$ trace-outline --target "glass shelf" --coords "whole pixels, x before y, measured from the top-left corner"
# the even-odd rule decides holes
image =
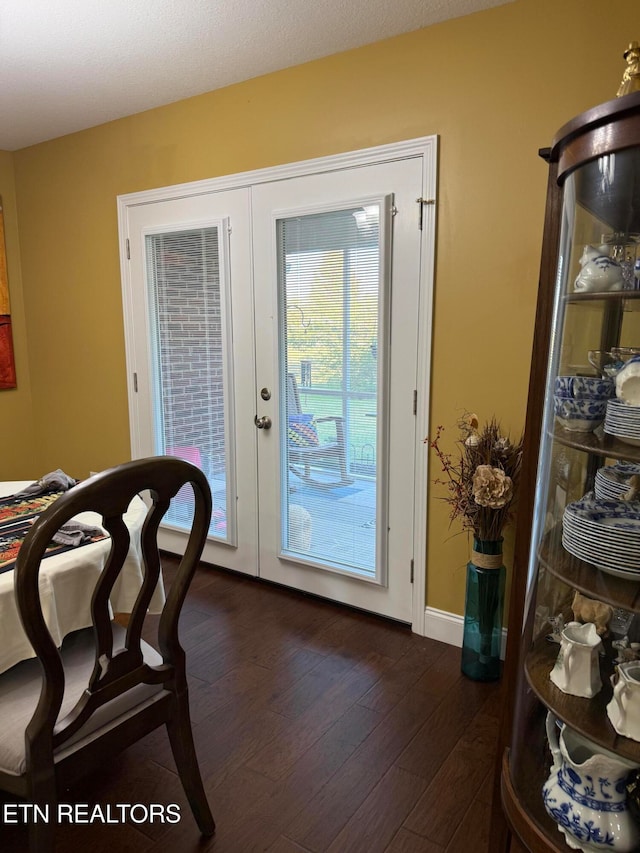
[[[640,463],[640,447],[626,443],[615,437],[601,432],[584,433],[567,430],[555,424],[550,433],[550,437],[565,446],[574,448],[599,457]]]
[[[558,718],[586,737],[608,750],[613,751],[633,761],[640,763],[640,743],[617,734],[607,716],[606,707],[612,696],[612,689],[609,679],[613,672],[613,661],[611,649],[607,649],[607,654],[601,658],[601,668],[602,688],[591,700],[566,694],[556,687],[549,677],[559,651],[559,645],[548,641],[543,637],[535,641],[525,660],[525,673],[529,684],[542,703]]]
[[[564,294],[563,299],[566,303],[576,304],[585,303],[592,303],[598,301],[605,303],[623,303],[623,308],[640,312],[640,290],[622,290],[624,291],[602,292],[572,292]]]
[[[595,566],[572,555],[562,547],[562,524],[559,523],[542,538],[538,553],[539,564],[560,581],[591,598],[603,601],[614,607],[640,613],[640,582],[608,574],[600,570]]]

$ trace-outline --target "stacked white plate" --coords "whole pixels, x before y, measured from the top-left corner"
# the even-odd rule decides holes
[[[640,446],[640,406],[631,406],[616,398],[607,399],[607,405],[604,426],[604,432],[618,438],[625,443]]]
[[[640,502],[636,501],[629,502],[597,499],[590,493],[580,500],[572,503],[565,508],[563,522],[563,546],[567,551],[580,559],[592,564],[606,573],[627,578],[640,579]]]
[[[613,500],[620,500],[621,495],[628,491],[630,487],[630,478],[635,475],[640,475],[640,465],[624,462],[617,462],[617,463],[598,469],[595,476],[594,489],[596,499]]]

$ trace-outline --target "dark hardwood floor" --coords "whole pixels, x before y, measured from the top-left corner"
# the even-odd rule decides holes
[[[501,700],[501,685],[475,683],[460,676],[459,649],[417,636],[394,623],[239,576],[202,567],[196,575],[183,612],[180,637],[187,652],[193,729],[203,778],[217,825],[216,836],[202,842],[176,775],[164,728],[156,732],[60,798],[63,803],[100,805],[105,818],[107,804],[179,805],[181,820],[174,824],[144,821],[145,809],[138,807],[127,822],[60,825],[56,853],[91,849],[93,853],[124,853],[128,851],[188,851],[296,853],[307,851],[335,853],[490,853],[487,842],[495,747]],[[0,825],[0,850],[7,853],[27,850],[24,825]],[[172,558],[167,558],[167,577],[171,578]]]

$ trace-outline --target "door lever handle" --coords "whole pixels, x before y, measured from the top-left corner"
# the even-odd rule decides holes
[[[272,422],[271,418],[267,416],[263,416],[259,417],[256,415],[254,419],[255,426],[259,429],[263,429],[268,430],[272,427]]]

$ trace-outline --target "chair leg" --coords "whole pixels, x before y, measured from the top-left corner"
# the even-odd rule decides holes
[[[194,816],[202,835],[207,836],[213,835],[215,831],[215,824],[205,792],[197,760],[193,739],[189,712],[187,695],[178,695],[174,704],[174,713],[171,719],[167,721],[166,726],[174,758],[180,779]]]
[[[349,485],[354,482],[354,478],[350,477],[348,471],[347,459],[345,452],[341,450],[338,455],[338,461],[341,477],[341,484],[345,485]]]
[[[28,845],[29,853],[53,853],[55,844],[55,835],[57,820],[57,800],[55,780],[53,776],[46,778],[39,783],[32,783],[29,798],[34,807],[34,813],[28,827]],[[43,814],[47,819],[41,818]]]
[[[55,841],[55,815],[51,815],[49,822],[33,822],[29,824],[28,831],[28,843],[29,853],[53,853]]]
[[[347,485],[354,482],[354,478],[350,477],[348,471],[348,465],[347,450],[345,438],[344,423],[342,420],[336,420],[336,431],[338,450],[338,462],[341,474],[341,479],[343,484]]]

